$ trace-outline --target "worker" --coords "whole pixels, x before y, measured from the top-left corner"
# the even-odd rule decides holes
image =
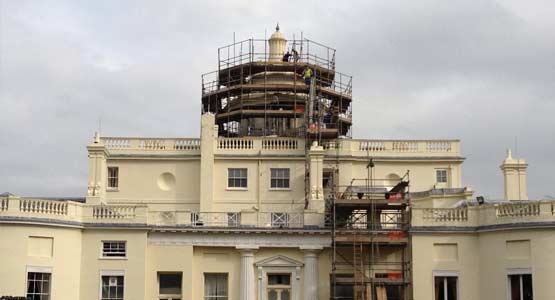
[[[298,62],[299,60],[299,55],[295,48],[292,49],[292,53],[294,61],[294,62]]]
[[[306,85],[310,85],[311,80],[312,76],[312,70],[307,66],[303,71],[302,76]]]
[[[288,51],[284,54],[282,61],[285,62],[289,62],[289,60],[292,54]]]
[[[326,114],[323,118],[323,122],[327,129],[327,124],[330,124],[332,120],[333,115],[331,111],[332,110],[328,110]]]

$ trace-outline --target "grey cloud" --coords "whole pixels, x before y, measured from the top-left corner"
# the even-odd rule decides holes
[[[526,11],[515,1],[459,0],[385,1],[202,1],[0,1],[0,184],[0,190],[24,195],[71,196],[85,194],[87,167],[86,146],[101,120],[104,135],[147,136],[197,136],[199,132],[200,74],[216,69],[217,47],[231,43],[234,31],[237,39],[262,38],[265,30],[270,34],[277,21],[288,38],[300,34],[336,48],[338,71],[354,74],[354,136],[360,138],[461,138],[465,157],[464,183],[473,187],[480,194],[496,197],[502,196],[502,180],[498,166],[507,147],[512,147],[518,135],[518,155],[529,159],[529,194],[533,197],[555,194],[550,175],[555,163],[551,148],[555,150],[555,88],[552,83],[555,73],[555,38],[550,15],[530,12],[554,11],[555,5],[544,1],[527,1]]]

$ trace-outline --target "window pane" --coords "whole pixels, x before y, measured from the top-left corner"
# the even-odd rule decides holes
[[[457,277],[447,277],[447,300],[457,300]]]
[[[511,275],[509,276],[510,286],[511,296],[511,300],[523,300],[520,296],[520,276],[518,275]]]
[[[281,293],[281,300],[290,300],[290,294],[289,290],[283,290]]]
[[[213,299],[218,300],[227,299],[228,287],[228,279],[227,273],[205,273],[205,286],[204,299],[207,300]]]
[[[272,275],[268,275],[268,285],[290,285],[290,275],[288,274],[270,274]]]
[[[102,287],[101,300],[123,300],[124,296],[124,280],[123,276],[102,276],[101,281]]]
[[[448,300],[444,298],[444,292],[445,294],[444,287],[444,277],[435,277],[434,280],[434,290],[435,300]]]
[[[181,294],[182,278],[182,274],[180,273],[170,273],[166,274],[159,274],[159,293],[162,294]]]
[[[50,293],[50,273],[29,272],[27,278],[28,278],[27,287],[27,297],[34,299],[49,299]]]
[[[533,294],[532,275],[530,274],[524,274],[526,275],[522,275],[523,298],[523,300],[533,300]]]

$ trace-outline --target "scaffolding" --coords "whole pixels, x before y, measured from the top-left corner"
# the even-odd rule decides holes
[[[286,48],[296,53],[287,61],[282,61],[269,51],[267,39],[248,39],[218,48],[218,71],[202,74],[202,112],[214,113],[220,136],[229,137],[264,136],[295,137],[307,137],[312,140],[333,139],[340,137],[349,137],[352,121],[352,77],[335,71],[335,49],[307,39],[286,41]],[[305,84],[302,76],[303,70],[308,67],[313,73],[311,84]]]
[[[368,177],[363,179],[354,179],[346,186],[332,185],[327,198],[327,224],[332,230],[332,252],[331,299],[378,300],[408,300],[411,296],[411,260],[410,245],[411,241],[408,231],[410,223],[409,202],[409,173],[398,179],[376,179],[374,175],[374,162],[369,158],[368,169]]]

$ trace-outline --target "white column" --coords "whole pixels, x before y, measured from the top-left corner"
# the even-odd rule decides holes
[[[304,255],[304,280],[303,291],[304,295],[303,299],[308,300],[318,300],[318,255],[319,249],[303,249]]]
[[[240,269],[240,293],[239,300],[255,300],[255,284],[254,261],[254,253],[255,249],[249,248],[241,248],[237,250],[239,250],[241,254]]]

